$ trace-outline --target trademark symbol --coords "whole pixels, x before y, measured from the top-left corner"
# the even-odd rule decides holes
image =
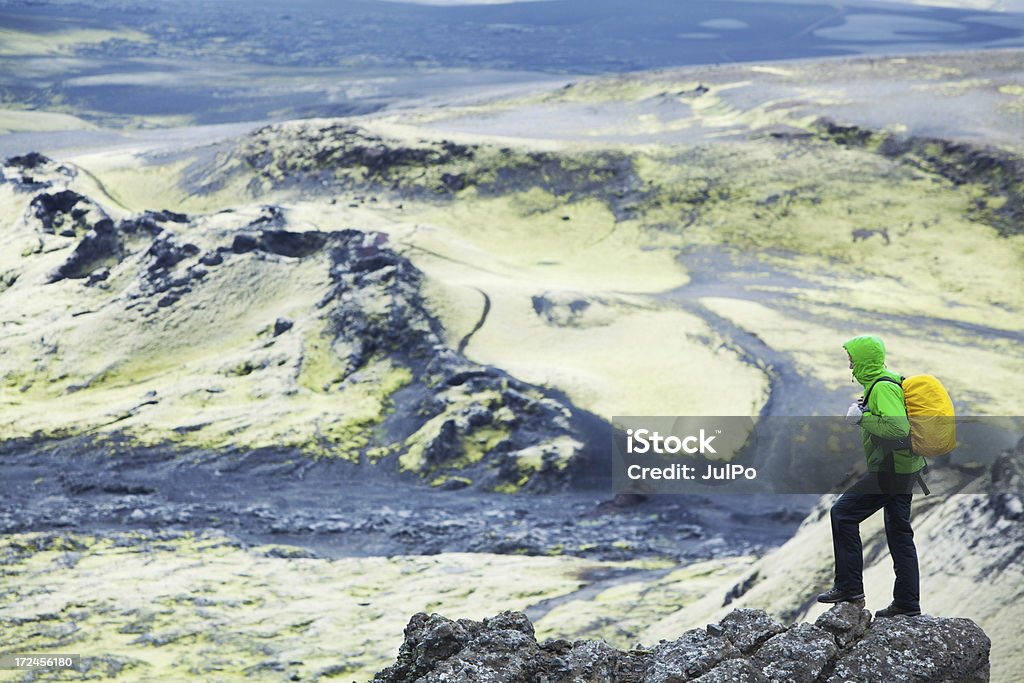
[[[722,434],[722,430],[718,429],[716,429],[716,434]]]

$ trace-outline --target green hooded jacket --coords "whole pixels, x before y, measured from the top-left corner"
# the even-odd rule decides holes
[[[863,446],[869,471],[876,472],[883,470],[884,451],[872,442],[871,435],[887,439],[898,439],[906,437],[910,430],[902,388],[899,384],[883,381],[876,384],[871,392],[866,410],[860,423]],[[875,336],[860,336],[849,340],[843,346],[852,360],[854,378],[867,390],[877,378],[884,376],[901,382],[901,376],[885,369],[885,347],[883,341]],[[924,459],[907,449],[893,450],[893,460],[896,473],[909,474],[921,470],[925,464]]]

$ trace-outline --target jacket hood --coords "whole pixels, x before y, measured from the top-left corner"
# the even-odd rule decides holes
[[[853,376],[865,389],[869,384],[884,373],[885,361],[885,349],[884,342],[877,336],[858,336],[844,343],[843,347],[849,354],[853,363]]]

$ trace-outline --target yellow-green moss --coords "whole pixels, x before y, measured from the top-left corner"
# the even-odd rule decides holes
[[[307,679],[339,665],[358,681],[393,661],[408,618],[417,611],[436,611],[450,617],[480,619],[504,609],[518,610],[574,592],[588,583],[579,576],[647,568],[636,563],[598,562],[565,556],[541,557],[480,554],[448,554],[383,558],[317,559],[285,546],[262,546],[246,549],[222,536],[121,534],[113,538],[47,534],[9,535],[0,539],[0,555],[13,590],[0,597],[0,648],[46,653],[75,651],[90,657],[131,662],[131,669],[113,679],[177,680],[204,672],[221,680],[281,680],[279,667]],[[576,608],[559,607],[548,631],[571,637],[601,637],[586,618],[573,617],[574,609],[589,610],[588,602],[572,601]],[[630,591],[620,591],[620,599],[606,593],[600,605],[609,616],[630,610]]]
[[[459,468],[478,462],[499,444],[510,436],[510,431],[507,427],[499,426],[495,427],[485,427],[476,429],[464,436],[462,443],[462,456],[450,465],[454,467]]]

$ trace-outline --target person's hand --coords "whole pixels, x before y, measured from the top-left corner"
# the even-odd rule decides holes
[[[863,409],[859,402],[855,401],[850,406],[845,418],[848,424],[852,425],[856,425],[860,423],[863,415]]]

